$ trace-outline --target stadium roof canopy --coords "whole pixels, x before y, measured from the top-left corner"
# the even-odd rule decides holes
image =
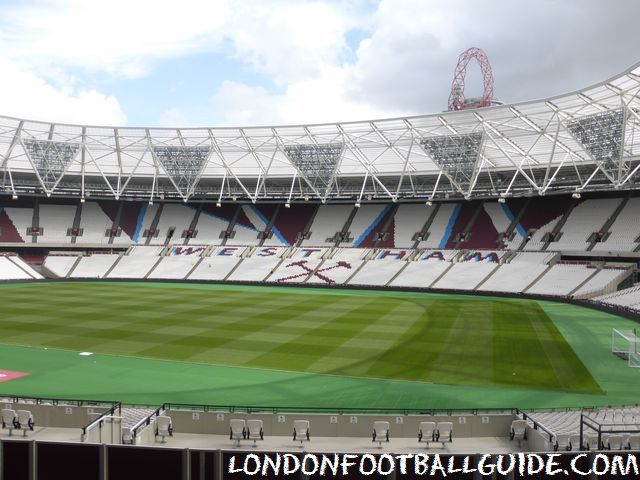
[[[78,195],[95,197],[198,200],[320,200],[324,201],[389,200],[395,201],[455,198],[480,198],[637,188],[640,166],[640,63],[614,78],[576,92],[542,100],[470,110],[400,118],[327,124],[224,128],[142,128],[69,125],[0,117],[0,155],[3,192],[10,194]]]

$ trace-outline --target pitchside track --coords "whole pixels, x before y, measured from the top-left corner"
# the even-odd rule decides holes
[[[531,407],[636,403],[640,389],[636,369],[630,369],[610,352],[610,328],[632,328],[633,322],[604,313],[570,305],[515,299],[417,293],[154,283],[65,282],[59,283],[6,285],[0,288],[0,369],[31,374],[2,383],[1,393],[77,398],[114,399],[132,403],[182,402],[186,403],[352,407],[449,408],[462,407]]]

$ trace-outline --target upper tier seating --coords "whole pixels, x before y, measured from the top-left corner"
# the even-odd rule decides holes
[[[630,198],[614,222],[609,229],[610,235],[605,241],[596,243],[593,249],[595,251],[614,251],[616,252],[633,251],[640,245],[636,241],[640,236],[640,198]]]
[[[234,233],[233,237],[228,239],[227,245],[239,245],[246,246],[257,245],[260,243],[259,232],[264,231],[269,220],[264,217],[258,208],[254,205],[241,205],[234,227]]]
[[[302,242],[302,246],[333,246],[335,241],[327,240],[334,236],[337,232],[342,230],[347,220],[353,209],[353,205],[321,205],[317,212],[310,229],[310,236]]]
[[[149,206],[148,202],[92,200],[83,203],[54,204],[52,199],[42,200],[35,212],[35,201],[25,200],[0,206],[0,243],[34,243],[33,236],[27,233],[35,221],[40,230],[35,236],[35,242],[44,245],[66,245],[73,242],[80,247],[102,245],[184,245],[189,244],[243,246],[327,246],[336,246],[336,232],[349,233],[337,243],[341,247],[378,248],[414,248],[416,235],[426,227],[426,239],[418,241],[417,248],[496,249],[499,234],[505,233],[513,223],[511,239],[505,241],[506,249],[516,250],[524,243],[526,250],[541,250],[546,241],[545,235],[553,230],[575,200],[568,195],[530,198],[512,198],[503,203],[484,201],[442,203],[427,206],[422,203],[398,205],[396,209],[393,203],[364,203],[358,209],[351,204],[318,205],[311,203],[291,204],[289,209],[275,203],[264,204],[216,203],[188,204],[159,201]],[[557,239],[550,243],[549,250],[581,251],[590,248],[592,234],[599,233],[603,240],[594,244],[594,251],[632,251],[640,247],[640,217],[634,213],[640,208],[640,197],[630,197],[606,233],[601,231],[623,200],[622,196],[606,198],[586,198],[578,203],[566,220]],[[79,231],[71,231],[80,205]],[[308,229],[310,238],[300,239],[300,234]],[[533,232],[528,242],[523,241],[528,232]]]
[[[506,203],[490,202],[485,202],[483,206],[484,210],[490,218],[497,232],[502,233],[506,232],[511,224],[514,214],[509,208]],[[524,230],[521,225],[516,225],[513,231],[513,238],[508,242],[510,246],[509,248],[517,249],[522,242],[526,232]]]
[[[183,234],[190,226],[196,212],[194,208],[188,206],[177,204],[165,204],[163,208],[157,224],[156,229],[159,232],[157,237],[152,238],[150,244],[165,244],[170,235],[169,244],[184,244],[185,240]]]
[[[535,231],[527,242],[524,248],[527,250],[535,251],[536,250],[542,250],[546,242],[543,239],[547,233],[552,232],[555,227],[561,219],[563,215],[559,215],[559,216],[555,218]],[[509,248],[517,248],[517,246],[510,242],[507,244]],[[549,248],[554,249],[557,249],[555,245],[553,245]]]
[[[149,231],[155,218],[160,205],[156,203],[152,205],[143,204],[138,219],[134,238],[134,242],[144,246],[147,242],[148,236],[145,236],[145,232]],[[162,244],[160,232],[158,232],[158,238],[151,238],[150,243],[155,244]]]
[[[529,199],[508,199],[502,207],[508,209],[511,215],[518,218],[518,222],[515,226],[515,230],[523,237],[529,235],[533,231],[532,239],[527,242],[524,248],[528,250],[540,250],[545,243],[542,240],[546,233],[551,232],[573,203],[574,199],[567,195],[550,195],[552,196],[533,197]],[[519,248],[522,242],[517,236],[513,239],[506,242],[506,248],[514,250]]]
[[[33,220],[33,208],[23,208],[5,207],[2,213],[6,214],[6,219],[7,225],[2,227],[4,228],[0,233],[3,238],[6,234],[5,230],[9,230],[10,229],[5,227],[14,227],[14,234],[16,233],[20,237],[19,241],[31,243],[32,239],[27,233],[28,229],[32,226]],[[13,237],[10,241],[15,241],[19,239]]]
[[[221,234],[229,227],[229,219],[224,215],[228,214],[231,215],[227,208],[220,207],[218,214],[203,209],[200,214],[195,229],[197,233],[193,243],[212,245],[219,245],[222,243]]]
[[[61,244],[67,244],[71,242],[71,236],[67,235],[69,229],[73,227],[74,219],[76,213],[77,207],[73,205],[53,205],[46,204],[40,205],[39,214],[39,226],[42,232],[38,239],[38,243]]]
[[[460,204],[450,203],[440,204],[437,212],[428,229],[428,237],[419,243],[418,248],[445,248],[450,237],[453,226],[460,210]],[[418,229],[422,227],[421,225]]]
[[[401,204],[395,214],[393,226],[393,234],[394,244],[396,248],[412,248],[415,242],[413,239],[414,234],[420,231],[429,217],[433,210],[423,204]]]
[[[361,247],[368,234],[377,227],[380,227],[386,213],[389,207],[382,204],[363,205],[359,208],[357,208],[356,213],[348,229],[351,241],[342,242],[340,245],[344,247]]]
[[[557,242],[553,242],[552,247],[555,250],[586,250],[590,243],[588,240],[593,233],[599,231],[615,210],[620,203],[622,199],[618,198],[611,198],[609,199],[588,199],[579,204],[574,208],[561,229],[562,234]]]
[[[76,239],[77,244],[83,243],[92,244],[109,244],[109,237],[105,234],[113,227],[113,222],[110,218],[103,210],[97,202],[86,202],[82,207],[81,219],[79,227],[83,234]],[[121,236],[115,236],[113,243],[117,244],[128,243],[132,243],[126,232],[121,232]]]
[[[265,240],[263,246],[295,246],[299,238],[300,234],[304,232],[316,207],[314,204],[293,204],[288,207],[281,206],[271,229],[271,236]]]

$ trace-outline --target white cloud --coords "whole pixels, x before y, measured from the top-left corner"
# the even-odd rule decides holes
[[[203,123],[258,124],[339,121],[439,111],[445,108],[457,55],[469,46],[484,47],[493,63],[497,94],[502,100],[515,101],[562,93],[607,77],[636,61],[634,19],[640,15],[640,3],[634,0],[621,0],[612,6],[597,0],[579,0],[526,2],[461,0],[456,3],[432,0],[331,1],[261,0],[101,0],[39,0],[0,9],[0,60],[11,67],[0,76],[0,90],[7,99],[1,111],[22,116],[88,119],[101,124],[125,118],[116,98],[84,86],[79,78],[101,75],[111,78],[143,78],[158,62],[198,53],[215,53],[236,59],[258,75],[244,82],[231,78],[208,91],[214,111],[181,105],[165,109],[158,120],[163,125]],[[22,84],[33,84],[34,94],[6,94]],[[353,52],[347,38],[355,30],[364,37]],[[470,65],[471,94],[480,88],[474,82],[476,65]],[[23,98],[27,103],[19,106],[13,98]],[[260,84],[266,76],[268,85]]]
[[[575,0],[559,3],[548,0],[527,3],[498,0],[490,3],[465,0],[455,3],[431,0],[382,0],[368,16],[356,11],[351,21],[341,19],[355,12],[340,11],[338,4],[330,4],[329,14],[310,27],[317,34],[329,25],[333,40],[325,38],[321,47],[310,44],[311,62],[305,62],[305,48],[288,50],[285,46],[298,43],[305,46],[305,36],[289,30],[287,36],[273,35],[267,31],[237,41],[249,62],[268,72],[283,85],[280,92],[271,95],[262,88],[225,82],[214,97],[214,103],[224,122],[230,124],[314,122],[335,121],[437,112],[446,109],[454,67],[459,54],[468,47],[479,46],[487,51],[494,70],[496,96],[507,102],[522,101],[554,95],[586,86],[609,77],[637,61],[634,21],[640,14],[640,3],[630,0],[621,1],[612,6],[596,0]],[[371,32],[360,43],[351,64],[341,61],[345,35],[355,25]],[[466,93],[471,96],[481,93],[482,85],[477,65],[469,64]],[[290,67],[301,64],[298,76]],[[289,51],[295,61],[287,62]],[[338,19],[332,25],[331,15]]]
[[[246,119],[251,123],[278,111],[277,118],[290,121],[303,117],[300,113],[306,111],[329,119],[331,111],[351,110],[368,111],[364,106],[351,105],[337,95],[336,88],[341,89],[333,76],[349,53],[345,33],[363,19],[357,10],[358,4],[343,4],[319,1],[302,2],[291,0],[282,0],[266,3],[259,0],[186,0],[178,3],[171,0],[124,0],[67,2],[63,0],[44,0],[5,9],[0,14],[0,40],[5,46],[0,57],[19,64],[24,72],[31,72],[57,88],[49,88],[42,91],[71,91],[78,80],[68,72],[79,71],[78,75],[105,75],[117,78],[143,78],[156,63],[171,58],[203,52],[223,52],[273,80],[279,87],[287,90],[292,99],[282,106],[278,96],[272,98],[259,88],[253,95],[264,99],[244,108],[242,98],[236,97],[240,104],[228,105],[233,111],[225,112],[223,118]],[[157,122],[162,125],[188,124],[193,110],[175,107],[165,110]],[[77,105],[85,101],[86,94],[68,93],[66,97]],[[232,82],[222,86],[217,96],[226,106],[232,98],[222,99]],[[265,102],[278,106],[256,113],[256,106]],[[112,118],[111,112],[97,109],[94,117]],[[314,88],[325,92],[318,99],[308,95]],[[337,101],[333,109],[323,101]],[[0,79],[0,88],[12,81]]]
[[[37,69],[46,69],[55,64],[129,77],[137,77],[146,73],[153,62],[159,59],[178,56],[205,50],[221,41],[220,27],[229,19],[230,11],[226,0],[182,0],[178,2],[171,0],[119,0],[101,1],[89,0],[70,2],[63,0],[46,0],[4,9],[0,16],[1,32],[0,39],[3,43],[3,55],[14,59]]]
[[[126,124],[126,116],[116,98],[90,89],[75,89],[69,86],[62,88],[55,87],[36,75],[12,62],[0,59],[0,105],[2,105],[2,114],[30,119],[66,123],[75,123],[109,125],[121,125]]]
[[[177,107],[173,107],[164,111],[160,117],[158,122],[158,126],[163,127],[183,127],[194,126],[189,124],[188,114],[181,109]]]
[[[322,1],[275,0],[267,2],[260,0],[119,0],[102,1],[90,0],[70,2],[63,0],[40,0],[0,11],[0,39],[3,43],[3,55],[42,69],[57,65],[132,77],[142,76],[159,60],[203,52],[224,52],[281,82],[316,75],[323,66],[337,64],[348,51],[345,36],[345,32],[362,21],[357,2],[344,4]]]
[[[271,94],[261,86],[250,86],[239,82],[225,81],[211,100],[218,122],[225,125],[248,125],[259,124],[263,125],[280,124],[311,123],[357,120],[365,118],[378,118],[384,116],[398,116],[403,112],[380,109],[373,104],[353,99],[346,90],[348,72],[339,68],[323,70],[321,77],[290,84],[282,94]]]
[[[318,76],[327,66],[338,66],[349,51],[345,36],[348,30],[361,24],[363,17],[357,9],[350,7],[348,3],[340,4],[319,1],[303,2],[288,0],[274,2],[248,1],[236,2],[231,22],[225,27],[225,36],[231,40],[235,57],[240,60],[249,64],[256,69],[273,77],[276,83],[285,84]]]

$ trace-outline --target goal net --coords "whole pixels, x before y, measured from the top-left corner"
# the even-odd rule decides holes
[[[640,367],[640,340],[636,333],[636,329],[628,330],[614,328],[612,331],[612,353],[627,361],[630,367]]]

